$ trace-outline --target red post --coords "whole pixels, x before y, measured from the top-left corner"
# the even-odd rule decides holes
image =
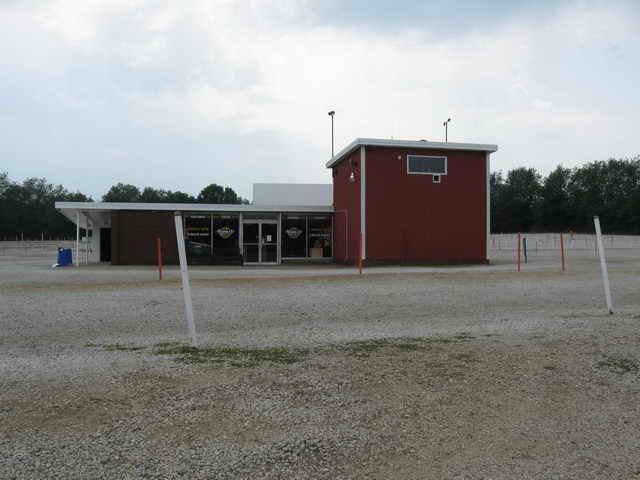
[[[157,258],[158,266],[159,280],[161,281],[163,276],[162,273],[162,265],[161,244],[161,239],[157,237]]]
[[[560,240],[561,260],[561,271],[564,272],[565,270],[565,259],[564,246],[563,235],[564,234],[560,233]]]
[[[518,243],[517,248],[517,271],[520,272],[521,270],[521,235],[522,234],[518,233],[517,240]]]
[[[363,235],[362,232],[360,236],[358,256],[359,273],[361,276],[362,272],[362,261],[363,241]]]

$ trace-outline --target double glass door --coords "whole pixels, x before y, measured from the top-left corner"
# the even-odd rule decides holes
[[[244,221],[242,226],[243,230],[243,254],[245,263],[266,264],[278,264],[278,225],[277,221],[263,221]]]

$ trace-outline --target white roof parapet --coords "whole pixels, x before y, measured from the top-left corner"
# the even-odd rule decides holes
[[[243,212],[281,212],[285,211],[290,212],[323,212],[321,213],[333,212],[333,206],[329,205],[324,206],[286,205],[264,205],[226,204],[176,203],[139,203],[103,202],[55,202],[55,208],[62,210],[99,211],[128,210],[177,211]]]
[[[265,206],[270,205],[277,206],[291,204],[303,204],[307,206],[325,206],[333,204],[333,187],[332,183],[326,184],[276,183],[253,183],[253,199],[256,204]]]
[[[498,151],[498,146],[493,144],[479,144],[465,143],[420,141],[408,140],[395,140],[364,138],[357,138],[326,163],[326,167],[330,168],[341,162],[345,157],[361,146],[397,147],[401,148],[424,149],[463,150],[470,151],[480,151],[492,153]]]

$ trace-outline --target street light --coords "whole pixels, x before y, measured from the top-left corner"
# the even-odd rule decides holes
[[[443,121],[443,125],[445,128],[445,142],[448,142],[448,124],[451,120],[451,118],[448,118],[444,123]]]
[[[328,112],[328,114],[331,118],[331,142],[332,156],[332,160],[334,156],[334,118],[335,110],[334,112],[333,110]]]

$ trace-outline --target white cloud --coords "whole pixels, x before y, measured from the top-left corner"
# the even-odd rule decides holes
[[[612,154],[633,154],[637,147],[629,126],[640,101],[635,85],[639,79],[635,56],[640,42],[638,16],[626,7],[573,1],[548,17],[516,16],[466,32],[440,37],[415,26],[389,29],[317,21],[313,2],[289,0],[217,1],[84,1],[58,0],[34,9],[9,9],[0,21],[6,35],[19,36],[20,53],[0,45],[0,58],[16,78],[51,89],[50,101],[62,108],[82,109],[101,123],[136,129],[139,135],[173,137],[198,143],[189,154],[198,169],[206,167],[211,148],[226,152],[241,151],[248,138],[270,136],[273,147],[260,150],[260,165],[236,156],[228,181],[239,188],[251,180],[286,178],[299,181],[329,180],[322,166],[329,151],[329,109],[336,109],[336,148],[358,136],[441,139],[443,120],[451,115],[450,138],[457,141],[495,142],[501,146],[493,164],[502,170],[527,164],[546,172],[561,162],[568,166]],[[115,165],[126,165],[127,139],[107,136],[124,134],[115,127],[102,136],[91,133],[83,151],[112,152],[118,143]],[[38,175],[39,164],[27,171],[18,157],[12,168],[27,175]],[[29,147],[12,145],[4,149],[28,156]],[[165,158],[174,151],[149,151],[149,157]],[[204,149],[202,138],[226,139]],[[92,125],[75,125],[68,116],[69,129],[90,129]],[[106,188],[116,174],[104,171]],[[220,163],[212,174],[222,175],[226,167]],[[251,167],[251,178],[241,176]],[[34,101],[31,108],[43,109]],[[442,18],[443,24],[456,19]],[[169,177],[158,177],[157,184]]]

